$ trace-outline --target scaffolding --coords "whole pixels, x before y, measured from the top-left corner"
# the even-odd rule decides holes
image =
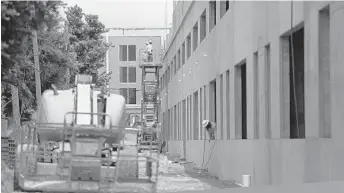
[[[159,86],[159,71],[162,66],[158,57],[160,53],[153,50],[153,54],[151,56],[145,55],[145,50],[140,50],[140,55],[144,57],[140,57],[140,67],[142,70],[142,88],[141,111],[141,128],[139,144],[138,151],[147,150],[158,150],[160,146],[159,140],[160,138],[160,129],[161,125],[159,122],[159,111],[160,107]]]

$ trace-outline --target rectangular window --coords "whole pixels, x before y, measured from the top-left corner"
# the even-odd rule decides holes
[[[194,97],[193,102],[193,106],[192,104],[193,110],[193,125],[194,135],[194,139],[197,140],[199,139],[199,126],[200,128],[199,122],[200,124],[199,115],[199,106],[198,91],[196,91],[193,96]]]
[[[271,117],[271,95],[271,84],[270,64],[271,55],[270,52],[270,45],[266,45],[268,46],[265,46],[265,67],[266,73],[265,78],[266,98],[265,98],[267,106],[266,111],[266,135],[266,139],[270,139],[271,137],[271,125],[270,121]]]
[[[216,122],[217,115],[216,113],[217,109],[216,104],[216,80],[212,80],[214,81],[210,82],[209,93],[209,100],[210,116],[210,120]]]
[[[181,65],[181,52],[179,48],[177,56],[177,67],[176,71],[178,71],[180,69]]]
[[[136,67],[120,67],[120,83],[136,83]]]
[[[230,138],[230,104],[231,106],[230,99],[230,73],[228,69],[226,72],[226,98],[227,102],[226,109],[227,115],[226,119],[227,123],[227,140],[231,139]]]
[[[209,33],[216,25],[216,1],[213,1],[213,0],[209,2],[209,9],[210,7],[209,12]]]
[[[188,138],[185,139],[188,139],[189,139],[190,135],[189,130],[187,126],[187,110],[186,101],[185,98],[182,102],[182,121],[183,135]],[[186,138],[182,138],[184,139]]]
[[[193,44],[193,51],[195,51],[198,45],[198,23],[197,21],[193,28],[192,40]]]
[[[247,104],[246,102],[247,98],[246,93],[247,89],[246,84],[246,62],[240,64],[235,67],[235,117],[236,121],[235,122],[235,138],[238,139],[247,139],[247,112],[246,114],[247,108],[246,110]]]
[[[200,102],[199,111],[200,113],[199,118],[200,118],[199,122],[202,122],[200,121],[204,120],[203,115],[204,115],[203,110],[203,96],[202,98],[203,94],[203,88],[200,88],[199,95],[200,93]],[[203,138],[203,131],[201,127],[200,129],[200,133],[199,137],[200,135],[200,140],[204,139]]]
[[[166,86],[167,86],[170,81],[170,76],[171,78],[170,73],[170,68],[172,64],[168,67],[167,74],[167,78],[165,79],[167,79],[166,83],[167,81]]]
[[[176,56],[174,56],[173,61],[173,76],[171,78],[176,74],[177,68],[177,61]]]
[[[136,67],[128,67],[129,80],[127,81],[130,83],[136,83]]]
[[[225,116],[224,107],[224,94],[223,90],[224,90],[223,84],[224,86],[224,81],[223,74],[221,74],[220,79],[220,99],[219,103],[220,111],[220,117],[221,121],[219,125],[220,129],[219,133],[220,139],[225,139],[223,138],[224,136],[224,114]]]
[[[188,34],[186,42],[187,46],[187,50],[186,48],[187,54],[187,60],[191,55],[191,33],[189,33],[189,36]]]
[[[185,63],[185,58],[186,54],[184,53],[186,52],[185,45],[185,41],[182,45],[182,49],[181,47],[182,51],[182,65],[186,64]]]
[[[229,10],[229,0],[224,0],[226,1],[220,1],[220,17],[222,18],[225,13]]]
[[[331,136],[331,106],[330,78],[330,11],[329,6],[327,6],[321,10],[320,9],[319,16],[319,74],[319,114],[320,126],[319,124],[320,131],[319,135],[323,138],[330,138]]]
[[[127,97],[128,99],[127,95],[128,91],[127,88],[120,88],[120,95],[122,95],[126,100],[126,104],[127,102]]]
[[[120,95],[121,95],[125,98],[126,102],[126,104],[136,104],[136,88],[120,88]]]
[[[119,60],[122,61],[128,61],[128,50],[127,45],[119,45]]]
[[[207,31],[206,28],[206,11],[205,9],[200,18],[200,42],[201,42],[205,39]]]
[[[129,61],[136,61],[136,45],[129,45],[128,47],[129,57],[128,55]]]
[[[128,81],[127,82],[128,78],[127,67],[120,67],[120,83],[127,83]]]
[[[283,127],[281,127],[281,134],[282,138],[305,138],[305,109],[304,102],[305,98],[304,93],[304,28],[302,27],[297,30],[281,37],[281,41],[282,57],[281,61],[282,75],[282,102]]]
[[[254,94],[253,92],[254,96],[254,139],[259,139],[259,93],[259,79],[258,62],[258,52],[255,52],[254,55],[253,73],[254,83],[254,88],[253,86]]]
[[[128,91],[128,101],[127,99],[128,103],[126,104],[136,104],[136,88],[129,88]]]

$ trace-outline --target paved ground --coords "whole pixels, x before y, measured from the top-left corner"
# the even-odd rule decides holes
[[[168,192],[196,191],[197,190],[207,190],[215,188],[217,189],[232,188],[239,187],[236,185],[232,182],[222,181],[216,179],[212,177],[206,172],[198,170],[195,167],[192,163],[187,163],[183,162],[177,163],[173,163],[175,159],[171,156],[161,155],[160,162],[159,174],[158,191],[163,193]]]
[[[173,163],[174,159],[170,157],[170,161],[166,155],[161,155],[159,160],[159,165],[160,165],[158,173],[158,184],[157,189],[159,193],[176,192],[203,190],[208,190],[213,188],[220,189],[232,187],[238,187],[230,182],[226,182],[220,181],[212,177],[205,172],[201,172],[194,168],[193,164],[189,163]],[[2,170],[2,192],[12,192],[11,190],[13,187],[9,184],[13,184],[11,178],[9,174],[13,175],[13,171],[7,170]],[[140,163],[140,169],[139,173],[143,175],[145,174],[145,162]],[[10,178],[4,178],[4,176],[8,176]]]
[[[296,185],[272,186],[263,187],[259,188],[229,188],[224,189],[212,188],[207,190],[199,191],[182,191],[179,193],[343,193],[344,191],[344,181],[334,181],[332,182],[326,182],[308,183]]]

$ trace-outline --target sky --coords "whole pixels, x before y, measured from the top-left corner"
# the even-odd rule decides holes
[[[116,27],[125,28],[140,28],[144,27],[161,28],[170,27],[172,23],[173,0],[65,0],[68,6],[72,6],[77,5],[82,8],[84,13],[89,14],[95,14],[99,16],[99,20],[104,24],[106,28]],[[151,31],[126,31],[124,35],[133,36],[131,35],[140,36],[164,36],[169,30],[155,30]],[[111,30],[107,35],[122,35],[124,31],[117,31]],[[167,23],[166,20],[166,16],[167,14]]]

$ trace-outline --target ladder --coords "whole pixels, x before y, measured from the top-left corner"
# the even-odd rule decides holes
[[[152,144],[158,145],[153,137],[154,135],[159,136],[156,129],[159,124],[160,95],[159,94],[159,71],[162,66],[160,62],[156,61],[157,57],[153,57],[152,60],[144,60],[140,63],[140,67],[142,70],[142,88],[141,111],[141,129],[142,134],[146,134],[150,136],[149,142],[150,146],[150,151],[152,148]]]

